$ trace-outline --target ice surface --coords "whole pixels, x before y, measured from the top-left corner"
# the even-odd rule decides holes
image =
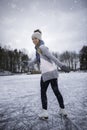
[[[47,92],[48,100],[48,107],[49,117],[48,121],[43,121],[39,120],[37,116],[38,114],[41,110],[40,89],[40,79],[41,75],[22,75],[4,76],[0,76],[0,130],[79,130],[77,129],[83,130],[87,130],[87,73],[79,72],[72,72],[68,73],[61,73],[59,76],[58,80],[59,88],[63,96],[65,103],[66,109],[68,113],[69,119],[66,119],[66,120],[59,116],[59,106],[57,102],[56,98],[53,93],[50,84]]]

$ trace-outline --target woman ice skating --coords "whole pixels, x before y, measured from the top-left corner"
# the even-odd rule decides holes
[[[52,89],[56,97],[60,107],[60,114],[65,115],[63,116],[67,116],[67,113],[65,111],[64,101],[62,96],[59,90],[58,85],[58,73],[57,66],[59,66],[63,71],[68,72],[70,71],[69,68],[62,64],[56,57],[51,54],[49,50],[45,45],[43,40],[42,39],[42,32],[38,29],[37,31],[36,29],[32,35],[32,40],[35,45],[36,53],[36,57],[33,61],[29,62],[29,65],[31,65],[35,63],[40,63],[41,75],[42,73],[40,82],[41,90],[41,99],[42,107],[42,111],[39,115],[40,118],[44,119],[48,119],[47,103],[47,97],[46,92],[49,85],[50,83],[52,88]],[[52,63],[54,62],[55,64]]]

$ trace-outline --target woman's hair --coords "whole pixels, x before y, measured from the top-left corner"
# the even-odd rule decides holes
[[[35,32],[33,33],[38,32],[41,34],[43,33],[38,29],[37,29],[33,31]]]

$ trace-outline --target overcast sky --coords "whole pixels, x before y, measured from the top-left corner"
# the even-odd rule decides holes
[[[19,48],[17,49],[26,48],[30,54],[34,52],[34,46],[31,39],[31,36],[34,30],[39,28],[42,31],[43,39],[45,43],[52,51],[56,51],[60,53],[66,50],[74,51],[79,51],[83,45],[87,45],[87,0],[0,0],[0,43],[11,46],[11,48]]]

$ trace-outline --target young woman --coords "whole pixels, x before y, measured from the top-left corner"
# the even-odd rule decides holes
[[[65,109],[63,98],[59,90],[58,85],[58,73],[57,66],[58,66],[63,70],[66,72],[69,72],[70,71],[69,68],[68,68],[64,65],[54,56],[50,53],[48,48],[45,45],[43,40],[42,39],[42,32],[39,30],[35,30],[33,34],[32,35],[32,40],[35,45],[36,53],[36,57],[33,61],[29,62],[29,66],[30,65],[37,63],[40,63],[40,67],[42,75],[41,76],[40,87],[41,85],[41,97],[42,107],[42,111],[40,115],[39,113],[39,117],[45,119],[43,118],[47,119],[48,118],[47,105],[47,94],[46,96],[47,89],[49,85],[50,83],[52,88],[52,89],[56,97],[60,107],[60,114],[65,115],[63,116],[67,116],[67,112],[66,114],[64,107]],[[55,64],[52,63],[54,62]]]

